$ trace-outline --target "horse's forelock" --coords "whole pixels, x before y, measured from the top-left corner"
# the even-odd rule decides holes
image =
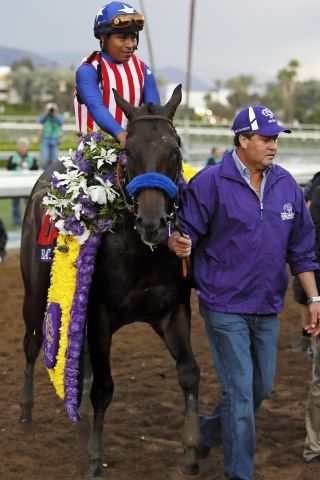
[[[157,105],[154,105],[156,104],[150,102],[145,106],[147,107],[146,112],[151,115],[155,114],[157,110]]]

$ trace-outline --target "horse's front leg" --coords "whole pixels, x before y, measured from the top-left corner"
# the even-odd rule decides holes
[[[21,410],[19,421],[22,425],[31,426],[32,420],[32,412],[34,397],[33,384],[35,363],[40,351],[43,341],[42,324],[44,316],[45,306],[45,302],[46,296],[42,301],[30,295],[25,295],[23,309],[23,313],[26,327],[26,331],[23,342],[23,347],[26,361],[25,365],[23,386],[20,394],[18,400]]]
[[[182,440],[184,449],[184,454],[180,463],[179,468],[184,475],[193,477],[198,475],[199,471],[198,457],[197,453],[201,447],[201,436],[198,417],[198,393],[200,377],[200,371],[193,354],[190,342],[190,308],[186,305],[180,305],[175,311],[165,317],[160,321],[152,325],[155,330],[163,339],[168,349],[173,357],[176,361],[176,367],[179,383],[183,391],[185,400],[185,417]]]
[[[92,369],[93,375],[93,379],[90,396],[94,411],[93,424],[93,429],[87,446],[87,450],[89,457],[89,466],[88,475],[90,478],[101,477],[105,477],[106,473],[103,467],[103,456],[104,452],[103,443],[103,432],[105,412],[112,399],[114,388],[110,367],[111,331],[104,305],[100,305],[96,310],[94,317],[89,318],[88,327],[88,340]]]

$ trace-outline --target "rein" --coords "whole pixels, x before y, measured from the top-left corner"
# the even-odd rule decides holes
[[[123,167],[120,161],[118,162],[117,169],[117,183],[125,200],[126,207],[130,212],[134,212],[135,205],[127,202],[124,188],[134,201],[135,194],[140,190],[146,188],[159,188],[165,191],[171,200],[173,200],[179,195],[177,184],[178,186],[179,179],[181,172],[181,156],[179,148],[177,147],[179,154],[179,163],[174,181],[163,175],[153,172],[142,174],[132,180],[124,187],[123,174]],[[179,140],[178,144],[180,144],[180,139],[177,134],[175,127],[172,120],[162,115],[141,115],[128,122],[127,131],[136,121],[155,120],[165,121],[170,124]],[[172,218],[173,212],[167,216]]]
[[[177,147],[179,154],[179,163],[176,176],[174,182],[167,177],[163,178],[164,175],[156,173],[157,172],[142,174],[130,181],[126,188],[127,192],[131,195],[132,200],[139,189],[156,187],[164,190],[168,195],[173,202],[172,212],[167,214],[170,229],[170,223],[174,226],[181,236],[183,236],[183,231],[176,221],[176,213],[179,205],[179,190],[177,184],[178,184],[181,172],[181,154],[179,148]],[[138,121],[142,121],[157,120],[164,121],[170,124],[179,140],[178,144],[180,147],[180,140],[172,120],[162,115],[142,115],[128,122],[127,131],[132,125]],[[127,209],[132,213],[135,213],[135,204],[129,204],[126,200],[126,196],[123,188],[124,184],[122,177],[122,166],[119,160],[117,168],[117,182],[123,195]],[[182,271],[184,279],[190,279],[192,272],[190,258],[182,258]]]

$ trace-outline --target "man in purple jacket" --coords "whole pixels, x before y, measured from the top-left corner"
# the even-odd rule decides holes
[[[279,328],[277,315],[283,308],[288,281],[286,269],[286,261],[290,266],[292,274],[298,276],[309,299],[312,323],[307,328],[311,334],[320,334],[320,299],[315,283],[313,271],[319,268],[314,252],[314,227],[304,199],[302,190],[290,174],[280,166],[273,163],[277,148],[277,139],[280,132],[291,133],[287,128],[279,125],[273,113],[266,107],[257,105],[245,108],[235,117],[233,125],[235,149],[226,153],[221,164],[203,169],[191,181],[182,196],[182,206],[178,215],[180,223],[186,235],[182,237],[175,231],[167,242],[180,258],[189,255],[192,247],[194,254],[194,272],[201,313],[205,321],[213,358],[222,387],[221,403],[212,414],[199,417],[204,446],[202,454],[208,453],[210,447],[223,443],[225,460],[225,474],[228,479],[251,480],[253,475],[254,442],[255,438],[254,412],[271,391],[276,364],[276,345]]]

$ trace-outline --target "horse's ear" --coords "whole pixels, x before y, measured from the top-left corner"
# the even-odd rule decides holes
[[[131,117],[132,116],[133,108],[129,102],[128,102],[122,97],[120,95],[114,88],[112,88],[115,99],[115,101],[117,105],[124,113],[127,118]]]
[[[172,95],[170,99],[164,107],[164,111],[167,115],[169,118],[173,119],[175,113],[178,106],[181,102],[182,98],[182,86],[180,83],[174,90]]]

